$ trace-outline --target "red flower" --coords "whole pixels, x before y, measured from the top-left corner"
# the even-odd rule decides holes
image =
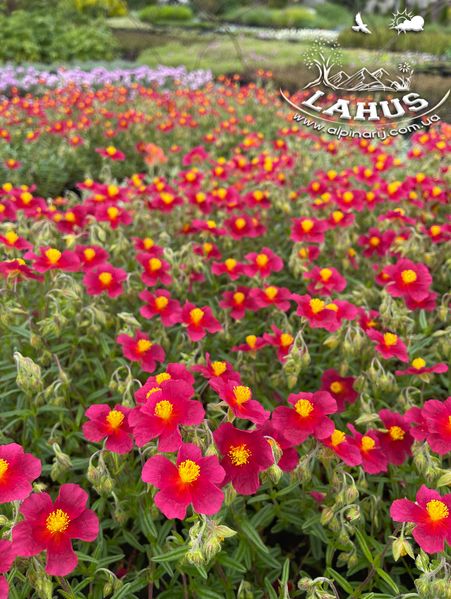
[[[404,362],[408,362],[407,348],[400,338],[395,334],[390,332],[382,333],[373,329],[366,330],[368,336],[375,344],[375,348],[381,355],[385,359],[389,359],[395,357]]]
[[[396,465],[401,465],[411,454],[411,448],[413,439],[409,431],[409,424],[405,417],[398,414],[387,409],[383,409],[379,411],[379,416],[388,432],[379,434],[380,444],[388,459],[389,463]]]
[[[28,250],[32,248],[32,244],[27,241],[12,230],[7,230],[4,235],[0,235],[0,242],[7,246],[7,247],[12,248],[19,250]]]
[[[245,337],[245,343],[232,347],[232,351],[236,351],[255,352],[267,345],[267,342],[261,337],[256,336],[251,334]]]
[[[234,291],[225,291],[223,294],[223,299],[219,302],[219,306],[224,309],[230,308],[231,310],[230,314],[232,318],[238,320],[242,319],[245,315],[246,310],[255,310],[256,307],[251,295],[251,291],[248,287],[240,286]]]
[[[223,262],[214,262],[211,267],[212,273],[216,275],[227,274],[231,280],[235,280],[244,274],[244,265],[236,260],[232,258],[228,258]]]
[[[271,249],[265,247],[258,253],[250,253],[245,255],[245,259],[252,263],[244,265],[244,271],[247,276],[252,277],[258,275],[263,278],[268,277],[273,272],[278,272],[283,269],[283,262],[281,258],[274,253]]]
[[[36,555],[45,550],[47,554],[46,572],[50,575],[65,576],[74,570],[78,563],[78,559],[72,548],[71,539],[79,539],[83,541],[90,542],[95,540],[99,531],[99,522],[95,513],[85,507],[89,495],[79,486],[75,484],[65,484],[60,487],[58,498],[53,503],[48,493],[34,493],[22,503],[20,510],[25,519],[14,526],[12,532],[14,548],[18,556],[29,557]]]
[[[0,574],[6,573],[11,567],[16,557],[16,552],[11,542],[2,538],[0,541]],[[0,599],[8,599],[9,595],[9,586],[7,581],[4,576],[0,576]]]
[[[165,371],[148,378],[142,387],[135,392],[134,397],[138,403],[145,403],[154,392],[163,390],[169,381],[181,381],[187,384],[190,388],[187,398],[189,399],[194,393],[194,378],[184,364],[174,363],[169,363]]]
[[[294,341],[294,337],[290,334],[284,332],[274,325],[270,325],[274,334],[264,333],[263,339],[267,345],[271,345],[277,347],[277,355],[280,362],[284,362],[293,345]]]
[[[410,433],[415,440],[420,441],[424,441],[428,433],[426,422],[420,408],[414,406],[408,410],[405,414],[405,420],[409,423],[410,427]]]
[[[362,464],[362,458],[361,453],[354,443],[350,441],[345,433],[335,428],[333,432],[328,438],[322,440],[323,444],[328,447],[348,465],[351,466],[356,466]]]
[[[436,491],[422,485],[416,495],[416,501],[415,503],[405,498],[395,500],[392,504],[390,510],[390,514],[393,520],[399,522],[408,522],[416,524],[412,533],[415,540],[424,551],[428,553],[436,553],[444,551],[444,542],[451,546],[451,494],[447,494],[442,496]]]
[[[336,402],[328,392],[320,391],[314,393],[302,392],[295,394],[289,394],[288,401],[294,408],[290,408],[283,406],[278,407],[273,411],[272,418],[273,425],[293,444],[299,444],[303,442],[311,435],[318,439],[325,439],[333,433],[335,427],[333,421],[326,415],[335,413],[337,410],[337,406]]]
[[[24,260],[20,258],[12,260],[7,260],[3,262],[0,262],[0,273],[7,279],[15,279],[13,280],[21,279],[30,278],[28,279],[42,280],[42,276],[36,274],[26,265]]]
[[[254,301],[255,306],[259,309],[274,306],[282,311],[288,311],[291,306],[290,301],[292,295],[289,289],[283,287],[269,286],[263,289],[257,288],[251,290],[251,296]]]
[[[293,444],[286,439],[282,433],[282,432],[275,428],[273,423],[269,420],[265,420],[267,421],[258,429],[264,436],[274,454],[282,454],[276,464],[285,472],[290,472],[298,465],[299,459],[299,455]]]
[[[213,434],[215,442],[222,456],[221,465],[226,473],[223,483],[224,485],[231,481],[233,486],[238,493],[245,495],[254,494],[260,486],[259,473],[270,467],[274,462],[271,448],[260,430],[248,431],[236,429],[231,423],[222,423]]]
[[[354,390],[353,385],[356,379],[353,377],[342,377],[338,372],[333,369],[330,369],[323,372],[321,380],[321,389],[330,393],[337,403],[337,411],[342,412],[345,408],[345,403],[354,403],[358,397],[358,393]]]
[[[438,294],[434,292],[429,292],[429,294],[420,301],[414,300],[414,297],[407,296],[404,298],[406,305],[409,310],[418,310],[422,309],[426,311],[431,312],[435,310],[436,306],[436,299]]]
[[[32,482],[40,476],[41,472],[41,463],[39,459],[28,453],[24,453],[23,449],[19,444],[12,443],[0,446],[0,504],[25,499],[32,491]]]
[[[165,285],[168,285],[173,281],[168,271],[170,267],[169,263],[161,258],[145,253],[137,254],[137,260],[143,267],[145,271],[141,276],[143,283],[149,286],[155,285],[159,282]]]
[[[333,267],[327,268],[320,268],[319,266],[315,266],[311,271],[304,273],[304,278],[311,281],[306,289],[311,293],[316,294],[330,295],[334,292],[340,292],[344,290],[347,283],[345,278]]]
[[[291,232],[291,240],[298,242],[322,243],[325,237],[324,233],[328,228],[327,222],[317,219],[306,217],[301,218],[296,218],[292,219],[293,225]]]
[[[192,504],[195,511],[202,514],[211,515],[216,513],[220,510],[224,497],[223,493],[218,487],[224,477],[224,470],[219,464],[216,456],[203,457],[201,451],[196,445],[189,443],[181,446],[177,456],[177,460],[175,465],[165,457],[158,455],[151,457],[144,465],[142,473],[142,480],[160,489],[155,496],[155,504],[167,518],[185,519],[187,507]]]
[[[164,289],[158,289],[153,292],[145,290],[139,294],[139,298],[146,303],[140,310],[141,315],[147,319],[151,319],[156,315],[160,316],[162,322],[165,327],[168,327],[180,322],[181,316],[181,309],[180,304],[177,300],[171,299],[171,295],[170,292]]]
[[[132,217],[129,212],[117,206],[113,205],[105,206],[107,205],[101,205],[96,209],[95,213],[95,217],[98,221],[103,222],[108,222],[113,230],[119,227],[119,225],[129,225],[132,221]]]
[[[366,235],[361,235],[358,239],[358,244],[364,248],[363,253],[364,257],[370,257],[374,255],[383,256],[387,253],[395,237],[395,233],[392,231],[380,232],[377,228],[371,227]]]
[[[27,252],[24,256],[24,258],[33,260],[33,268],[38,272],[45,272],[49,270],[62,270],[68,272],[75,272],[79,270],[80,266],[80,262],[77,255],[73,252],[67,250],[62,252],[54,248],[48,246],[39,248],[39,256],[32,252]]]
[[[94,245],[87,246],[79,245],[75,247],[75,251],[81,263],[83,270],[88,270],[106,262],[108,260],[109,256],[108,252],[100,246]]]
[[[426,362],[423,358],[417,357],[411,362],[411,366],[404,370],[396,370],[395,373],[397,376],[401,376],[410,375],[419,376],[423,374],[440,373],[444,373],[448,371],[448,367],[446,363],[438,363],[434,365],[427,367]]]
[[[440,455],[444,455],[451,450],[451,397],[442,402],[434,399],[426,401],[421,411],[427,430],[426,439],[432,450]]]
[[[86,439],[93,442],[98,442],[106,438],[105,448],[109,451],[120,454],[127,453],[132,450],[133,444],[131,434],[131,430],[128,423],[128,415],[131,409],[121,405],[117,405],[112,409],[106,404],[97,404],[89,407],[85,414],[89,421],[83,424],[83,433]]]
[[[352,424],[348,424],[349,429],[353,435],[351,442],[359,449],[362,460],[362,466],[365,472],[372,474],[376,474],[387,471],[388,461],[384,451],[381,447],[377,431],[371,430],[367,431],[364,435],[358,432]]]
[[[269,412],[257,401],[252,398],[252,392],[249,387],[241,384],[240,381],[233,380],[225,381],[219,378],[210,380],[210,385],[220,398],[226,402],[231,409],[235,417],[249,420],[256,424],[262,424],[269,418]]]
[[[146,403],[133,410],[129,417],[136,443],[139,448],[153,439],[158,438],[158,450],[163,452],[170,451],[176,451],[183,442],[180,434],[179,425],[192,426],[200,424],[204,418],[205,412],[200,402],[191,399],[193,392],[193,388],[185,382],[178,380],[168,380],[160,387],[154,387],[146,397]]]
[[[229,379],[240,380],[239,374],[235,372],[230,362],[224,361],[211,361],[209,353],[206,353],[206,365],[204,366],[200,364],[194,365],[191,370],[194,372],[200,372],[204,377],[210,381],[212,379],[220,379],[227,382]]]
[[[298,304],[297,314],[306,318],[311,328],[323,328],[331,332],[336,330],[340,327],[337,321],[335,311],[332,309],[328,308],[326,301],[319,298],[313,298],[309,295],[300,296],[293,294],[293,298]]]
[[[227,228],[229,235],[234,239],[238,240],[246,237],[251,238],[259,236],[263,233],[257,223],[255,223],[253,218],[246,214],[240,216],[232,217],[224,222]]]
[[[119,296],[123,292],[122,283],[127,278],[127,274],[123,269],[115,268],[110,264],[104,263],[86,272],[83,282],[89,295],[99,295],[105,292],[112,298]]]
[[[430,293],[429,288],[432,282],[432,278],[429,271],[425,265],[421,264],[417,264],[407,259],[403,258],[397,264],[386,266],[384,271],[389,277],[389,282],[386,287],[387,291],[394,297],[409,297],[418,302],[424,300]]]
[[[198,341],[204,337],[205,337],[207,331],[211,333],[215,333],[222,330],[222,327],[216,318],[214,318],[211,308],[207,306],[200,308],[189,302],[186,302],[182,309],[182,315],[181,313],[182,322],[186,325],[189,338],[193,341]]]
[[[125,154],[120,151],[114,146],[111,145],[105,148],[96,148],[96,152],[105,158],[108,158],[114,161],[121,161],[125,160]]]
[[[119,335],[116,340],[122,347],[123,353],[126,358],[134,362],[138,362],[144,371],[151,373],[155,370],[158,362],[163,362],[165,358],[165,353],[162,347],[158,344],[151,342],[146,334],[138,330],[134,337],[124,334]]]

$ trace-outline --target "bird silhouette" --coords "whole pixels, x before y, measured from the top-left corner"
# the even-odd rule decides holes
[[[358,12],[355,17],[355,19],[356,25],[352,26],[353,31],[358,32],[360,32],[366,34],[371,34],[371,32],[366,24],[364,24],[360,12]]]

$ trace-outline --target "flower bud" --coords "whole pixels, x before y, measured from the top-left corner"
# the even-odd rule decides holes
[[[283,474],[283,473],[282,469],[276,464],[272,464],[274,465],[270,466],[266,473],[270,479],[274,484],[277,484],[280,480]]]
[[[405,538],[394,539],[392,546],[392,551],[395,561],[398,561],[402,557],[409,555],[413,559],[415,558],[412,546]]]
[[[194,565],[201,565],[205,563],[205,561],[204,557],[202,553],[199,549],[195,549],[188,551],[185,555],[186,560],[190,563]]]
[[[15,352],[14,357],[16,364],[17,371],[16,384],[22,391],[28,395],[32,395],[41,391],[43,387],[43,383],[40,366],[37,364],[30,358],[22,356],[19,352]]]
[[[333,518],[334,518],[335,514],[332,508],[328,507],[324,507],[322,511],[320,519],[320,523],[324,526],[325,526],[330,523]]]
[[[232,485],[228,485],[225,489],[224,494],[224,504],[227,506],[231,505],[235,498],[236,498],[237,494],[235,490]]]

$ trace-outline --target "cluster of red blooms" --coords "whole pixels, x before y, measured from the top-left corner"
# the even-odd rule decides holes
[[[402,340],[398,330],[384,330],[382,315],[348,291],[359,277],[377,285],[412,311],[435,312],[439,290],[427,264],[409,260],[404,250],[417,235],[428,248],[451,240],[451,226],[435,216],[447,199],[444,178],[418,174],[391,180],[390,174],[404,165],[387,150],[393,140],[377,147],[364,140],[345,141],[369,164],[341,170],[317,171],[306,186],[287,192],[288,179],[295,169],[297,154],[288,147],[302,139],[333,155],[338,146],[292,125],[281,127],[270,151],[262,148],[263,134],[251,131],[253,115],[246,115],[242,124],[233,111],[185,155],[177,144],[169,149],[169,158],[181,162],[181,169],[168,178],[135,173],[120,184],[86,179],[78,184],[79,203],[60,197],[47,202],[33,186],[4,183],[0,188],[0,221],[7,224],[0,241],[9,258],[0,262],[0,273],[8,282],[51,279],[56,271],[79,274],[88,295],[114,298],[133,294],[133,270],[139,270],[139,314],[148,321],[157,318],[169,333],[183,331],[194,344],[227,328],[229,320],[246,322],[249,313],[264,311],[262,335],[245,334],[242,343],[226,348],[233,352],[247,352],[250,358],[271,346],[282,364],[299,354],[291,323],[298,317],[305,333],[319,335],[352,328],[367,336],[367,354],[412,363],[408,369],[394,371],[398,377],[446,373],[446,363],[427,364],[410,342]],[[168,363],[162,372],[155,373],[166,360],[166,350],[142,329],[116,336],[124,357],[150,376],[135,394],[136,406],[98,404],[88,407],[82,433],[89,442],[104,442],[106,450],[123,455],[154,441],[154,454],[143,464],[141,479],[156,488],[155,503],[168,518],[184,518],[190,504],[197,513],[215,515],[223,505],[224,486],[230,483],[238,494],[251,495],[259,489],[262,473],[273,467],[289,473],[298,466],[300,445],[312,438],[320,442],[323,451],[371,475],[387,471],[389,464],[399,466],[409,458],[414,440],[427,442],[432,451],[443,456],[451,450],[451,401],[430,400],[401,414],[384,408],[378,412],[381,426],[361,433],[352,424],[336,429],[335,419],[357,400],[356,377],[342,376],[335,368],[324,371],[315,391],[301,391],[288,395],[285,406],[263,402],[227,360],[212,360],[202,344],[198,345],[205,357],[189,368],[183,363]],[[12,546],[5,545],[0,570],[9,568],[15,555],[30,556],[47,550],[47,573],[63,576],[74,568],[77,561],[69,539],[94,540],[98,531],[97,517],[85,507],[87,495],[78,485],[63,485],[54,503],[47,493],[31,493],[31,482],[40,475],[40,461],[13,444],[0,446],[0,502],[20,500],[23,520],[14,526]],[[108,88],[89,93],[73,88],[35,98],[17,98],[0,102],[0,114],[11,124],[24,113],[39,124],[27,137],[27,143],[37,142],[41,136],[60,137],[73,146],[80,146],[98,121],[95,107],[100,106],[100,118],[108,119],[105,146],[95,150],[104,160],[122,163],[128,156],[110,141],[137,124],[152,124],[162,136],[178,126],[195,130],[199,123],[185,112],[165,121],[127,108],[128,89]],[[148,236],[134,237],[128,272],[111,263],[108,248],[89,243],[92,224],[112,232],[129,230],[144,215],[173,215],[180,238],[191,243],[192,253],[177,266],[188,273],[189,286],[180,292],[170,251]],[[392,515],[395,520],[416,522],[415,537],[426,551],[438,551],[451,534],[450,498],[424,488],[418,492],[417,505],[402,499],[393,504]],[[193,442],[195,427],[208,422],[205,405],[196,393],[194,373],[200,374],[226,418],[210,435],[205,453]],[[48,222],[73,245],[36,246],[18,233],[23,220]],[[446,127],[413,136],[412,157],[431,150],[446,153]],[[290,214],[303,212],[280,226],[280,255],[259,241],[271,231],[268,211],[272,206]],[[138,141],[134,152],[142,155],[145,165],[163,164],[169,159],[159,146]],[[207,302],[190,302],[193,286],[216,288],[227,285],[213,309]],[[222,136],[234,133],[241,139],[228,159],[215,157]],[[183,90],[180,95],[198,107],[198,117],[211,112],[206,96]],[[133,92],[161,107],[168,102],[166,95],[136,85]],[[48,115],[82,103],[81,118],[55,120]],[[378,226],[356,231],[358,213],[377,214]],[[248,86],[236,94],[240,102],[258,91]],[[332,239],[346,241],[332,253],[325,246]],[[102,106],[109,101],[120,107],[114,117]],[[227,94],[217,102],[223,109],[233,108]],[[291,288],[283,285],[293,272],[299,275]],[[279,195],[289,196],[286,205],[279,205]],[[10,163],[8,169],[20,169],[20,164]],[[281,276],[281,287],[271,281]]]

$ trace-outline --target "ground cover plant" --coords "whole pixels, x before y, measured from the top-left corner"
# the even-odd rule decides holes
[[[448,124],[382,143],[321,137],[297,124],[263,72],[263,83],[246,85],[223,78],[195,90],[186,86],[157,87],[131,80],[93,88],[84,82],[26,94],[11,87],[0,101],[0,331],[0,394],[2,402],[0,452],[0,598],[27,599],[31,597],[198,598],[449,598],[451,525],[451,400],[448,396],[449,326],[449,227],[447,199]]]

